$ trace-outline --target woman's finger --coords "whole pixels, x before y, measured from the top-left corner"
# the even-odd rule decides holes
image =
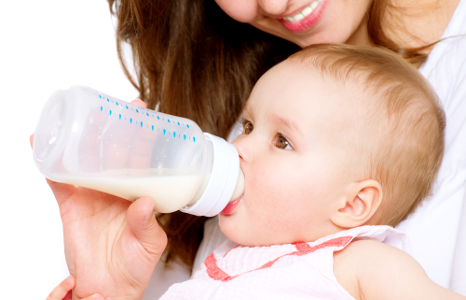
[[[156,219],[153,211],[154,203],[152,199],[148,197],[141,197],[131,204],[127,213],[127,220],[129,227],[134,235],[148,253],[152,255],[158,261],[164,250],[167,243],[167,235],[159,225]]]
[[[88,297],[83,298],[80,300],[104,300],[104,297],[102,295],[98,294],[94,294]],[[62,300],[66,300],[68,299],[64,299]],[[69,299],[71,300],[71,298]]]
[[[57,286],[53,289],[53,290],[49,295],[46,300],[71,300],[72,298],[72,289],[73,289],[75,285],[75,281],[74,276],[70,275]],[[104,300],[103,296],[97,293],[90,296],[80,299],[83,300]]]
[[[139,99],[134,99],[136,100],[132,100],[131,103],[131,104],[136,105],[140,107],[147,108],[147,106],[145,102]]]
[[[72,298],[67,298],[71,296],[71,291],[74,287],[75,283],[74,277],[71,275],[65,279],[57,286],[55,287],[49,295],[46,300],[65,300],[70,299]]]

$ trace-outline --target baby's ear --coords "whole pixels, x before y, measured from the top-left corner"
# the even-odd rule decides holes
[[[379,207],[382,201],[382,189],[380,184],[374,180],[364,180],[366,181],[356,182],[351,186],[350,186],[347,193],[342,198],[331,218],[332,223],[341,228],[352,228],[363,225],[372,217]]]

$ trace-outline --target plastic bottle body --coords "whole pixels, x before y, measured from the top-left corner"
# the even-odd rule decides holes
[[[73,87],[66,91],[60,91],[51,96],[43,110],[35,132],[33,153],[36,165],[44,175],[52,180],[106,192],[132,201],[142,196],[149,196],[154,199],[156,212],[172,212],[195,202],[196,194],[203,195],[202,184],[212,171],[213,158],[209,156],[209,148],[204,135],[198,126],[190,120],[169,115],[138,107],[86,87]]]

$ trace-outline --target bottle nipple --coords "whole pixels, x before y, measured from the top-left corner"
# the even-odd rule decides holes
[[[229,202],[230,202],[237,199],[239,197],[244,193],[244,177],[243,173],[241,169],[239,169],[237,183],[234,191]]]

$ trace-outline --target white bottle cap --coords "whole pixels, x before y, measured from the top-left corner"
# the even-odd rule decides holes
[[[207,133],[204,133],[206,140],[211,142],[213,147],[213,164],[210,179],[203,194],[193,205],[184,207],[180,210],[186,213],[194,215],[211,217],[217,215],[223,210],[230,200],[236,187],[240,170],[239,165],[239,158],[237,150],[233,145],[218,137]]]

